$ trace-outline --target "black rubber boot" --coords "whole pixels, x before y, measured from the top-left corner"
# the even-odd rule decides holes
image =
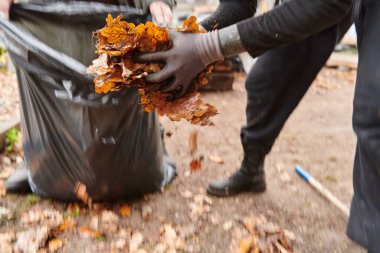
[[[28,172],[24,162],[19,165],[19,166],[7,180],[6,183],[6,191],[10,193],[30,193],[31,189],[28,180]]]
[[[231,196],[244,192],[263,192],[266,190],[266,186],[264,168],[264,161],[265,155],[247,143],[242,142],[244,151],[244,158],[241,167],[236,172],[226,179],[222,180],[214,181],[210,183],[207,189],[208,194],[220,197],[224,197]]]

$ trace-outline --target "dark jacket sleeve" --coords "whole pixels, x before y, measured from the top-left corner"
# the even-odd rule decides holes
[[[209,31],[223,28],[236,23],[243,20],[253,17],[255,13],[257,5],[257,0],[220,0],[219,6],[215,12],[210,16],[200,23],[205,29]]]
[[[291,43],[307,37],[313,34],[325,29],[338,22],[351,10],[352,4],[352,0],[292,0],[284,3],[267,13],[263,15],[254,18],[250,18],[238,23],[237,26],[242,43],[246,50],[254,57],[255,57],[271,49]]]

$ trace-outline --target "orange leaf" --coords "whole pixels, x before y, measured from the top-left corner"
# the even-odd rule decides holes
[[[58,239],[53,239],[51,240],[50,240],[48,244],[49,250],[49,252],[54,252],[61,248],[63,245],[63,244],[62,240]]]
[[[121,206],[119,210],[120,213],[122,217],[129,217],[131,214],[131,208],[126,204],[125,204]]]
[[[86,226],[82,226],[81,228],[80,226],[79,232],[82,237],[87,238],[98,238],[103,236],[103,235],[100,231],[94,230],[93,230],[90,228]]]
[[[132,87],[138,88],[141,97],[140,102],[144,112],[150,112],[157,111],[159,115],[167,115],[171,120],[176,121],[184,119],[196,125],[213,125],[209,118],[217,114],[216,107],[202,101],[199,94],[195,91],[208,83],[207,75],[210,73],[211,67],[200,73],[193,81],[193,89],[190,89],[186,95],[180,98],[172,100],[168,94],[161,93],[159,89],[162,83],[152,84],[146,85],[144,78],[146,75],[160,71],[164,65],[155,63],[136,63],[132,60],[135,55],[144,52],[152,52],[169,50],[172,45],[167,29],[159,27],[149,21],[144,24],[135,25],[121,20],[122,15],[114,19],[110,14],[106,19],[107,25],[95,33],[98,39],[96,47],[99,58],[94,61],[87,71],[98,76],[94,79],[96,93],[106,93]],[[184,32],[199,33],[199,27],[195,17],[189,17],[178,30]]]
[[[66,217],[68,218],[65,218],[64,223],[60,224],[57,228],[58,231],[63,232],[69,229],[72,229],[76,224],[75,220],[74,222],[70,217]]]

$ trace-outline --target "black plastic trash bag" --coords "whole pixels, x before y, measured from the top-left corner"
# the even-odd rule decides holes
[[[15,4],[11,10],[11,22],[0,18],[1,38],[15,65],[18,79],[21,104],[21,125],[23,136],[24,160],[29,172],[29,182],[34,193],[43,196],[63,200],[76,200],[74,189],[76,183],[80,182],[86,185],[88,194],[95,200],[121,199],[158,190],[173,179],[175,175],[175,168],[166,162],[156,114],[142,112],[138,99],[137,90],[128,89],[118,92],[101,95],[94,92],[93,76],[85,74],[89,59],[93,59],[95,49],[91,41],[91,32],[104,26],[106,15],[111,12],[115,15],[122,13],[127,21],[136,23],[143,22],[146,16],[136,9],[118,6],[113,6],[90,2],[55,2],[47,4]]]

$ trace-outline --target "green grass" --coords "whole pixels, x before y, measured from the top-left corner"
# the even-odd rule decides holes
[[[17,128],[12,128],[6,132],[6,151],[10,152],[14,151],[15,145],[17,144],[19,137]]]

